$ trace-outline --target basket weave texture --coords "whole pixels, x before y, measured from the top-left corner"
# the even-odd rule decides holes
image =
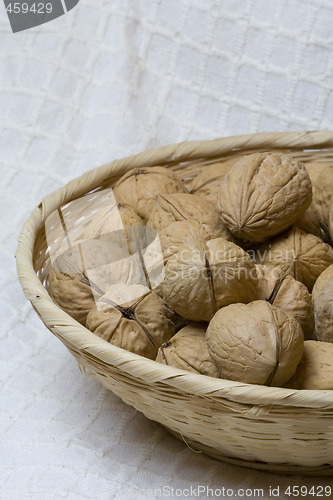
[[[94,190],[109,188],[129,169],[146,166],[166,166],[174,170],[186,182],[208,164],[258,151],[278,151],[286,153],[304,162],[333,163],[333,132],[327,131],[309,132],[266,133],[176,144],[146,151],[137,155],[114,161],[90,171],[44,198],[31,214],[21,231],[16,255],[18,275],[25,294],[48,329],[63,342],[84,370],[90,373],[125,402],[134,407],[149,418],[160,423],[191,447],[219,459],[244,466],[290,474],[333,475],[333,391],[306,390],[302,391],[245,384],[194,374],[160,364],[111,345],[88,330],[59,308],[50,297],[45,287],[50,263],[46,240],[44,223],[48,215],[65,204]]]

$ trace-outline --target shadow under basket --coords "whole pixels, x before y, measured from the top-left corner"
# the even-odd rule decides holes
[[[304,162],[333,163],[333,132],[327,131],[268,133],[238,136],[213,140],[182,143],[149,150],[93,169],[44,198],[31,214],[21,231],[16,255],[18,275],[25,294],[47,328],[63,342],[81,366],[126,403],[132,406],[149,418],[160,423],[190,447],[218,459],[247,467],[286,474],[333,475],[333,390],[295,390],[246,384],[198,375],[163,365],[113,346],[92,333],[59,308],[51,298],[44,285],[47,278],[50,262],[45,235],[45,221],[48,215],[65,204],[92,191],[111,187],[128,170],[136,167],[165,166],[175,171],[186,182],[209,164],[255,152],[276,151],[289,154]]]

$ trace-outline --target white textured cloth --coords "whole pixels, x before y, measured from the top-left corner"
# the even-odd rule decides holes
[[[264,495],[252,493],[253,498],[271,498],[268,489],[280,487],[279,498],[291,498],[283,493],[289,485],[326,485],[330,480],[272,475],[227,465],[191,451],[156,424],[127,406],[91,378],[80,373],[76,362],[61,343],[42,324],[24,297],[17,280],[14,259],[18,232],[29,213],[42,197],[88,169],[147,148],[185,140],[202,139],[252,132],[333,128],[333,57],[333,6],[331,0],[153,0],[114,0],[98,2],[82,0],[70,13],[38,28],[12,35],[2,1],[0,8],[0,165],[1,172],[0,223],[1,244],[0,361],[1,398],[0,403],[0,499],[40,499],[121,499],[166,497],[197,498],[198,490],[186,491],[189,487],[232,488],[224,497],[236,498],[238,488],[251,490],[262,487]],[[212,491],[200,492],[199,498],[212,498]]]

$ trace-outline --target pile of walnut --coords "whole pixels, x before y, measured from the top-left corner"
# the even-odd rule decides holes
[[[84,273],[72,271],[65,257],[49,273],[49,292],[58,305],[96,334],[112,344],[164,364],[197,373],[247,383],[303,389],[333,389],[333,199],[332,195],[333,165],[308,163],[304,164],[288,156],[273,152],[252,154],[203,167],[201,172],[186,185],[172,170],[162,167],[136,169],[126,173],[114,186],[114,193],[127,241],[132,227],[145,225],[157,232],[163,253],[163,282],[154,289],[140,291],[140,285],[134,290],[139,297],[126,301],[126,277],[116,286],[107,286],[107,272],[101,273],[93,290]],[[99,214],[85,233],[86,238],[99,238],[103,227],[112,227],[110,210]]]

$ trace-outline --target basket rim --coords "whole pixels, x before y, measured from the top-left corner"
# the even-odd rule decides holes
[[[33,253],[36,237],[48,215],[55,209],[97,187],[104,179],[113,174],[118,176],[137,166],[144,165],[148,166],[165,164],[202,158],[208,155],[212,157],[245,148],[274,147],[299,149],[303,148],[314,149],[333,148],[333,131],[315,131],[264,133],[240,135],[211,140],[183,142],[146,150],[138,154],[115,160],[87,172],[46,196],[32,212],[24,224],[19,235],[17,249],[15,254],[18,277],[26,297],[37,311],[46,327],[50,329],[70,350],[78,350],[93,357],[105,365],[113,366],[123,372],[152,384],[167,388],[173,388],[192,395],[213,400],[228,400],[247,405],[256,406],[276,405],[294,407],[333,409],[333,390],[300,390],[249,384],[214,378],[189,372],[161,364],[112,345],[88,330],[56,305],[38,278],[33,265]]]

